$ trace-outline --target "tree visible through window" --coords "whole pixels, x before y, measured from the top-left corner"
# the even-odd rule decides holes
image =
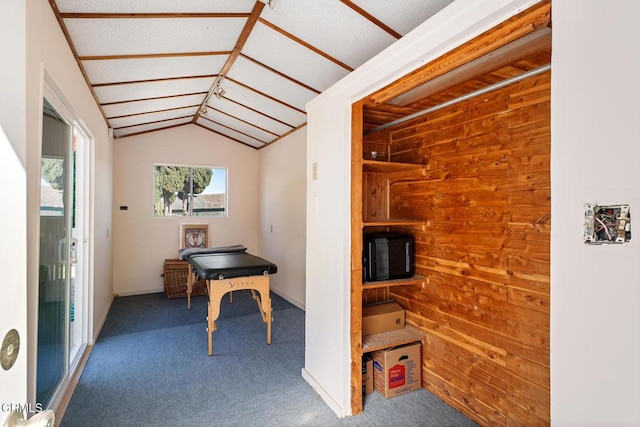
[[[217,168],[165,165],[155,165],[154,170],[154,216],[158,217],[165,216],[226,216],[226,168]]]

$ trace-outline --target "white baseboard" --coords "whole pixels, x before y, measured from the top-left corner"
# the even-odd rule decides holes
[[[130,296],[148,294],[156,293],[160,293],[164,292],[164,288],[160,287],[162,288],[155,288],[139,289],[128,291],[116,291],[115,294],[117,296]]]
[[[297,300],[292,297],[286,293],[281,291],[280,289],[273,287],[271,287],[271,291],[302,310],[302,311],[306,311],[305,308],[306,307],[304,303]]]
[[[333,411],[338,417],[342,418],[346,416],[351,414],[350,409],[348,414],[344,412],[344,408],[341,407],[332,397],[315,379],[304,367],[302,370],[302,376],[316,392]]]
[[[112,304],[115,297],[115,295],[112,295],[111,300],[108,305],[108,306],[104,312],[101,316],[100,320],[96,328],[93,329],[93,333],[92,342],[89,342],[88,345],[93,346],[97,340],[108,315]]]

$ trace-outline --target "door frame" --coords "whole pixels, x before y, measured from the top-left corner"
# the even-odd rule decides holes
[[[67,331],[66,366],[66,372],[51,401],[49,408],[57,411],[63,402],[72,379],[81,363],[83,354],[88,346],[93,344],[93,307],[94,237],[94,148],[95,140],[88,128],[80,119],[47,70],[43,70],[43,82],[40,100],[40,112],[42,112],[45,98],[60,115],[72,125],[72,135],[77,128],[83,135],[83,156],[77,162],[83,170],[82,189],[84,193],[82,210],[83,230],[85,243],[79,245],[82,250],[84,261],[82,269],[84,314],[83,319],[81,348],[73,360],[69,360],[69,331]],[[29,341],[34,344],[30,352],[34,361],[28,374],[31,378],[28,383],[33,385],[33,389],[29,392],[29,396],[36,396],[37,360],[37,339],[38,329],[37,304],[29,305],[29,309],[37,312],[29,312],[29,318],[34,320],[34,325],[31,331],[35,337]],[[42,130],[39,134],[39,146],[42,147]],[[42,151],[40,147],[38,163],[41,161]],[[39,237],[32,243],[39,246]],[[40,166],[38,165],[37,177],[40,177]],[[40,119],[40,129],[42,129],[42,119]],[[40,195],[38,190],[38,201]]]

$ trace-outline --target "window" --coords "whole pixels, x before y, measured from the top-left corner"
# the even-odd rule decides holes
[[[169,165],[154,165],[154,217],[181,216],[226,216],[227,212],[226,200],[227,172],[225,168],[217,168]]]

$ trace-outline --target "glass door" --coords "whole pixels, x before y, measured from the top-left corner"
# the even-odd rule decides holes
[[[72,127],[45,98],[43,106],[43,118],[41,174],[39,275],[38,332],[36,397],[45,407],[49,407],[54,396],[68,372],[69,348],[69,324],[71,316],[70,294],[71,290],[72,240],[73,190]]]

